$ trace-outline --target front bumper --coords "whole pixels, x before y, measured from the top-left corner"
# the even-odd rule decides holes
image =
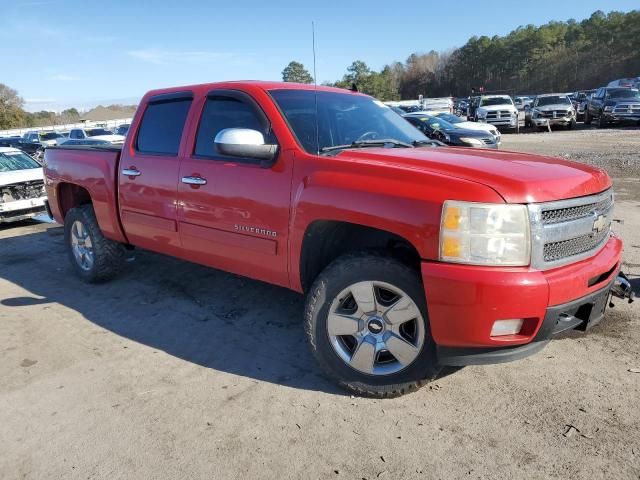
[[[486,123],[498,127],[503,127],[516,128],[518,123],[518,118],[514,116],[512,117],[506,117],[508,118],[502,117],[497,119],[493,118],[478,118],[478,122],[482,123]]]
[[[18,221],[28,219],[43,213],[47,210],[44,203],[47,197],[38,197],[40,198],[27,199],[3,203],[0,203],[0,223]]]
[[[622,247],[622,241],[612,236],[602,249],[592,258],[547,271],[539,271],[526,268],[508,268],[469,266],[435,262],[423,262],[422,274],[432,335],[438,347],[441,364],[457,365],[477,363],[491,363],[512,360],[534,353],[544,347],[544,343],[555,333],[555,325],[549,330],[549,315],[558,317],[557,312],[566,313],[571,305],[589,303],[591,296],[608,292],[620,266]],[[524,319],[520,334],[492,337],[491,330],[495,320]],[[566,328],[578,328],[586,321],[590,326],[601,319],[584,318],[585,306],[578,317],[581,321]]]
[[[536,126],[546,126],[548,122],[548,124],[552,126],[556,126],[560,125],[562,126],[566,126],[570,124],[575,120],[574,117],[566,116],[567,117],[548,118],[544,117],[536,118],[532,118],[532,123]]]
[[[602,115],[604,120],[609,123],[629,123],[640,122],[640,114],[619,114],[604,112]]]

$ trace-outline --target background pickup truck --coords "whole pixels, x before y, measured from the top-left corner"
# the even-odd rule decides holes
[[[45,167],[50,208],[55,219],[65,225],[65,240],[72,266],[83,279],[94,282],[112,277],[122,265],[128,248],[140,247],[279,285],[306,294],[304,324],[310,347],[323,371],[345,387],[360,394],[382,397],[398,395],[417,388],[437,375],[441,366],[500,362],[520,358],[540,350],[554,334],[572,328],[585,329],[601,321],[611,292],[628,297],[627,283],[618,275],[623,244],[610,231],[613,201],[610,179],[604,171],[566,161],[518,153],[438,146],[385,105],[365,95],[344,90],[287,83],[229,82],[150,91],[142,100],[122,149],[111,147],[59,147],[46,150]]]
[[[599,128],[603,128],[610,124],[629,123],[636,123],[640,124],[640,95],[639,90],[635,88],[615,87],[602,87],[596,91],[586,103],[584,114],[584,120],[585,124],[591,124],[594,120]]]

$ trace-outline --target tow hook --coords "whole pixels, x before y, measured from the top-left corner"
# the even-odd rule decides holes
[[[632,303],[635,299],[635,295],[632,288],[629,280],[623,272],[619,272],[617,276],[611,289],[611,295],[621,299],[628,299],[628,303]],[[609,302],[610,307],[614,306],[612,302]]]

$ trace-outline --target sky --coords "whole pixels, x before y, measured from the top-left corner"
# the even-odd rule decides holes
[[[403,61],[413,52],[441,51],[461,46],[473,35],[504,35],[521,25],[539,25],[552,20],[585,19],[597,10],[628,11],[639,7],[638,0],[586,0],[574,1],[542,0],[523,2],[496,0],[470,1],[397,1],[325,0],[321,2],[249,0],[224,1],[155,0],[0,0],[0,51],[3,55],[0,82],[16,89],[25,100],[27,110],[60,110],[73,106],[83,111],[98,104],[135,103],[148,90],[161,87],[239,79],[281,80],[281,70],[292,60],[301,61],[311,72],[313,67],[311,21],[315,21],[318,82],[341,79],[351,61],[362,60],[375,70],[393,61]]]

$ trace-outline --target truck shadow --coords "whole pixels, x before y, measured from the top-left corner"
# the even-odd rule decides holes
[[[307,347],[302,327],[303,297],[289,290],[149,252],[137,250],[135,262],[117,279],[100,285],[86,285],[75,276],[67,259],[59,227],[48,231],[42,225],[35,233],[0,239],[1,264],[0,277],[28,291],[30,295],[0,299],[0,309],[21,308],[34,305],[59,304],[79,313],[87,320],[118,335],[204,367],[291,387],[340,394],[344,392],[322,377]],[[443,370],[443,377],[456,370]]]

